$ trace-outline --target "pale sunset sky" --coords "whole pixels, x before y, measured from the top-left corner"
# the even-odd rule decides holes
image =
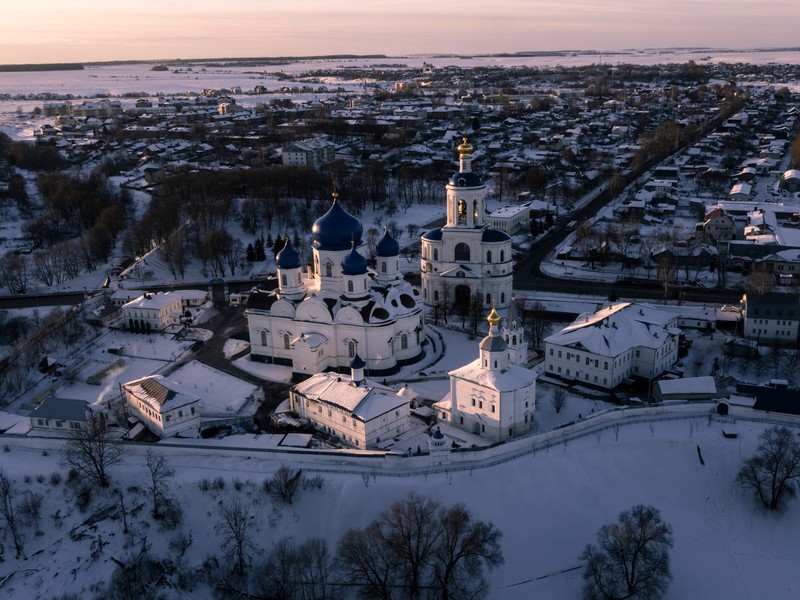
[[[460,54],[549,50],[612,50],[661,47],[768,48],[800,46],[800,2],[793,0],[420,0],[4,0],[0,13],[0,64],[218,57],[297,56],[332,54],[408,54],[453,53]]]

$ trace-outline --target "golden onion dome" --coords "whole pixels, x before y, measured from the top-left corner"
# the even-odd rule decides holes
[[[491,311],[487,318],[487,320],[490,326],[497,326],[501,321],[501,317],[497,312],[494,306],[493,306]]]
[[[461,157],[470,157],[474,150],[473,146],[468,143],[468,138],[462,138],[463,142],[462,144],[458,146],[458,151]]]

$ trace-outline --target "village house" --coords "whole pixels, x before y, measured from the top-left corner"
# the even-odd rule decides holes
[[[196,435],[199,425],[199,398],[182,390],[174,383],[159,375],[152,375],[121,385],[127,406],[151,432],[160,437],[169,437],[185,431],[192,436]]]
[[[94,413],[87,402],[83,400],[50,397],[44,399],[40,405],[32,411],[30,417],[31,425],[34,430],[46,430],[70,433],[86,431],[92,423],[101,428],[105,425],[103,413],[99,411]]]

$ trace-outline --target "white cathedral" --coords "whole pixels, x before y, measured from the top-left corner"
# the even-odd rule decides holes
[[[392,374],[404,365],[420,361],[424,355],[422,348],[424,320],[422,303],[419,291],[406,282],[399,271],[399,243],[386,231],[377,245],[377,271],[370,272],[367,261],[358,249],[363,246],[363,226],[339,204],[335,193],[333,206],[314,223],[312,230],[312,259],[307,276],[303,274],[301,256],[288,239],[284,247],[276,256],[279,288],[270,290],[259,288],[250,293],[245,314],[248,320],[252,360],[291,366],[294,380],[301,380],[328,369],[347,372],[355,356],[364,357],[366,371],[370,377]]]
[[[473,148],[465,138],[458,148],[461,168],[449,180],[446,186],[446,225],[430,230],[421,236],[421,282],[425,305],[432,306],[446,304],[448,310],[453,306],[468,304],[476,294],[486,306],[493,305],[503,310],[511,304],[513,267],[510,237],[506,233],[490,228],[485,220],[486,211],[485,207],[486,185],[471,168]]]

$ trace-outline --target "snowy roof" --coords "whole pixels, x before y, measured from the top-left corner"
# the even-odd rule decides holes
[[[87,410],[88,404],[85,400],[58,398],[47,398],[32,412],[31,416],[35,418],[64,420],[71,421],[88,421]]]
[[[716,394],[717,391],[715,382],[712,376],[695,377],[669,380],[670,379],[661,380],[656,383],[660,390],[662,395],[674,395],[678,394],[682,395],[691,394]]]
[[[181,298],[176,293],[168,292],[163,293],[153,294],[145,294],[134,300],[125,304],[123,308],[131,309],[135,308],[144,309],[155,309],[159,310],[170,305]]]
[[[678,317],[673,313],[659,310],[643,305],[623,302],[607,306],[594,313],[585,313],[564,329],[546,338],[546,342],[557,345],[579,347],[589,352],[605,356],[617,356],[635,347],[659,348],[673,335],[679,331],[672,326]]]
[[[358,385],[354,384],[349,376],[341,375],[334,373],[326,372],[317,374],[306,380],[295,385],[294,389],[295,393],[332,405],[351,413],[354,417],[367,422],[409,403],[409,399],[399,395],[392,389],[370,380],[364,380]]]
[[[500,392],[508,392],[529,386],[537,380],[537,372],[510,363],[507,368],[502,370],[492,370],[483,368],[480,358],[464,366],[449,372],[450,377],[466,380],[488,388],[494,389]]]
[[[123,387],[138,398],[147,402],[161,413],[167,412],[186,405],[199,402],[199,398],[185,392],[174,383],[159,375],[149,376],[127,383]]]

